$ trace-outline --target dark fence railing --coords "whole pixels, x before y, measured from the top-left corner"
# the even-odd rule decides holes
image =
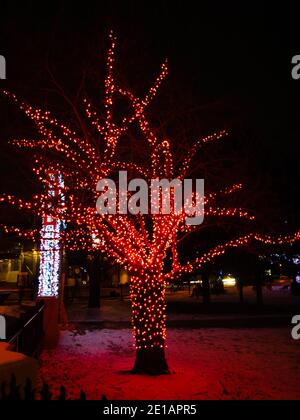
[[[33,309],[21,315],[20,319],[21,327],[9,340],[9,343],[14,351],[24,354],[28,356],[35,357],[40,353],[42,347],[43,333],[43,315],[45,306],[43,302],[39,302]]]
[[[30,380],[27,380],[25,385],[23,388],[17,384],[16,377],[13,375],[9,384],[2,383],[0,387],[0,401],[19,401],[23,400],[27,401],[40,400],[44,401],[57,400],[68,400],[68,396],[67,389],[63,386],[60,387],[59,393],[54,399],[52,394],[48,385],[44,384],[41,390],[38,392],[33,388]],[[86,396],[85,392],[81,390],[82,391],[78,391],[78,400],[86,401]],[[107,399],[104,394],[98,401],[102,400],[106,401]]]

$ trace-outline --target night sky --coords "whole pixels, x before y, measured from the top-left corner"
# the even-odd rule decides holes
[[[103,58],[108,30],[114,29],[120,41],[118,62],[122,71],[121,78],[143,90],[145,81],[152,80],[162,60],[168,56],[170,64],[170,79],[166,88],[162,93],[162,113],[166,107],[167,88],[171,94],[176,110],[193,110],[193,119],[200,119],[204,128],[212,131],[226,123],[242,141],[252,143],[256,153],[251,163],[252,171],[257,172],[271,180],[269,184],[282,206],[282,212],[291,229],[299,227],[298,213],[299,201],[299,162],[298,145],[300,141],[300,82],[291,78],[291,57],[300,53],[300,44],[297,34],[297,12],[290,6],[285,6],[285,10],[259,2],[214,2],[182,0],[138,1],[134,0],[114,1],[87,1],[78,3],[65,1],[1,1],[0,5],[0,53],[7,59],[7,81],[0,81],[0,88],[5,87],[36,104],[53,101],[50,93],[49,67],[69,93],[75,92],[84,71],[91,85],[102,82],[104,73]],[[6,139],[20,135],[24,123],[8,118],[7,104],[1,99],[0,110],[1,189],[13,174],[10,155],[6,149]]]

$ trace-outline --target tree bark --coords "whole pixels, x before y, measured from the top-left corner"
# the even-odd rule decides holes
[[[241,284],[239,287],[239,298],[240,304],[244,304],[244,292],[243,287]]]
[[[133,373],[140,374],[158,375],[170,373],[165,355],[166,321],[166,312],[165,295],[166,285],[165,283],[158,275],[158,279],[145,275],[145,278],[131,277],[131,284],[132,318],[136,349],[136,358],[133,370]]]
[[[93,309],[100,308],[100,286],[102,274],[102,269],[100,261],[100,258],[98,254],[90,254],[87,258],[87,267],[89,278],[89,295],[88,308]]]
[[[138,374],[159,375],[166,374],[170,373],[169,370],[165,355],[165,348],[154,347],[156,348],[142,349],[136,349],[136,358],[133,370],[133,373]]]
[[[203,272],[202,275],[202,279],[203,297],[203,303],[206,304],[210,304],[211,302],[210,286],[209,279],[209,272]]]
[[[263,290],[261,282],[258,282],[256,286],[257,303],[257,305],[261,306],[262,304],[263,306]]]

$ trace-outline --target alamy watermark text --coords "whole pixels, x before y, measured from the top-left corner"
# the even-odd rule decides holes
[[[0,315],[0,340],[6,340],[6,320],[4,316]]]
[[[194,180],[188,179],[181,180],[177,179],[170,180],[166,179],[152,179],[149,184],[143,179],[135,178],[128,183],[128,176],[127,171],[119,171],[118,187],[112,179],[105,178],[100,180],[97,185],[97,192],[101,193],[96,203],[97,212],[102,215],[126,215],[129,213],[133,215],[143,214],[144,215],[150,214],[155,215],[166,215],[170,214],[181,215],[185,218],[185,223],[190,226],[202,224],[204,219],[204,179],[198,179]]]
[[[6,79],[6,61],[4,56],[0,55],[0,79]]]

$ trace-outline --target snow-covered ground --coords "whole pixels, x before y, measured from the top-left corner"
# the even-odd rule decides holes
[[[78,389],[84,389],[88,399],[100,399],[103,394],[109,399],[300,399],[300,341],[293,341],[288,329],[249,329],[245,330],[219,329],[191,330],[170,329],[169,334],[167,355],[172,374],[158,377],[136,376],[129,373],[134,361],[133,339],[130,330],[97,330],[78,333],[62,331],[59,347],[55,350],[43,353],[41,358],[40,381],[49,383],[55,396],[60,385],[67,386],[69,398],[78,398]]]

